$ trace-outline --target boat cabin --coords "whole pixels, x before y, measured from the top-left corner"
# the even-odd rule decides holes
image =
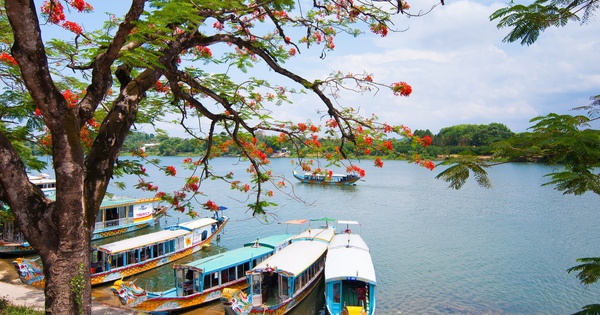
[[[147,260],[152,260],[192,246],[205,240],[218,228],[218,224],[221,222],[211,218],[205,218],[188,222],[157,232],[94,247],[91,254],[92,260],[91,274],[106,272],[119,268],[134,264],[138,264]]]
[[[236,282],[246,282],[246,273],[273,254],[273,253],[289,244],[293,235],[289,234],[281,234],[264,238],[251,243],[244,244],[244,247],[200,259],[184,265],[174,265],[174,272],[175,282],[177,285],[177,296],[183,296],[215,290],[230,286]]]

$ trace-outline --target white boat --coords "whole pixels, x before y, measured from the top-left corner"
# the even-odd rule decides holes
[[[146,291],[138,286],[132,281],[117,280],[111,288],[116,295],[118,295],[122,304],[140,311],[156,313],[182,310],[216,300],[221,298],[223,289],[230,288],[244,290],[248,285],[246,278],[246,272],[254,267],[277,251],[285,247],[291,242],[292,234],[280,234],[258,239],[254,242],[246,243],[243,247],[210,256],[182,265],[177,264],[173,266],[174,272],[174,286],[166,291],[158,292],[152,292]]]
[[[154,224],[154,219],[160,216],[167,208],[163,206],[158,206],[159,198],[138,198],[112,197],[103,200],[96,218],[95,228],[91,240],[96,240],[134,231],[149,227]],[[20,230],[15,224],[12,214],[8,208],[2,210],[7,216],[6,218],[0,217],[2,222],[0,242],[0,254],[21,255],[35,252],[27,241]],[[55,194],[48,194],[49,190],[45,192],[51,200],[55,198]]]
[[[225,289],[221,298],[226,314],[244,315],[249,314],[286,314],[301,302],[316,286],[322,278],[325,262],[325,256],[328,245],[336,231],[333,227],[310,229],[292,238],[292,243],[262,262],[247,273],[249,286],[247,293],[242,290]]]
[[[328,315],[339,315],[343,314],[350,315],[358,314],[371,315],[375,314],[376,298],[376,275],[369,248],[359,234],[352,233],[351,229],[347,228],[344,232],[335,235],[329,244],[325,266],[325,302]],[[357,221],[338,221],[339,224],[358,225]]]
[[[52,178],[49,174],[41,173],[42,174],[34,175],[28,174],[28,178],[30,182],[38,186],[47,195],[52,195],[55,193],[56,189],[56,180]]]
[[[92,285],[110,282],[127,277],[164,265],[199,251],[205,246],[209,246],[215,236],[221,232],[228,221],[227,217],[222,216],[215,218],[202,218],[168,227],[160,231],[98,246],[93,246],[91,254],[91,260],[90,281]],[[40,268],[33,260],[18,258],[13,262],[23,283],[42,288],[46,285]]]

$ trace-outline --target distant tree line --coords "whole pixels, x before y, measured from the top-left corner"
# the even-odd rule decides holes
[[[435,158],[462,153],[469,153],[477,155],[490,155],[492,149],[491,144],[498,141],[507,139],[516,134],[502,123],[491,123],[489,124],[462,124],[443,128],[435,135],[429,130],[414,130],[414,135],[421,137],[429,136],[432,140],[431,145],[424,148],[420,147],[415,148],[408,139],[388,139],[392,144],[392,150],[382,147],[373,149],[368,152],[358,152],[350,145],[348,149],[354,157],[363,159],[376,156],[380,156],[385,159],[404,159],[410,154],[418,153],[424,158]],[[129,151],[141,148],[149,155],[164,156],[194,156],[204,154],[207,144],[203,141],[193,138],[169,137],[166,133],[150,134],[133,131],[127,137],[124,144],[124,150]],[[286,141],[282,141],[278,135],[257,135],[257,141],[263,144],[264,150],[267,155],[286,148],[291,144]],[[324,137],[319,140],[322,146],[321,153],[335,152],[337,144],[335,140]],[[220,156],[237,156],[242,152],[233,146],[228,146],[228,149],[220,151]],[[229,140],[228,136],[224,133],[216,135],[214,141],[218,144],[226,144]]]

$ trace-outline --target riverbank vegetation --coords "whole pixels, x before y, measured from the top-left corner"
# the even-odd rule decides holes
[[[448,156],[459,154],[471,154],[481,156],[488,156],[492,154],[493,148],[492,144],[498,141],[505,140],[515,135],[508,127],[500,123],[492,123],[488,124],[463,124],[443,128],[435,135],[429,130],[416,130],[411,133],[423,139],[427,137],[431,138],[431,144],[427,146],[414,146],[410,138],[392,138],[388,139],[390,146],[372,147],[367,150],[359,150],[351,143],[346,147],[347,151],[352,158],[368,159],[378,157],[382,159],[409,159],[412,155],[417,154],[426,159],[442,159]],[[150,134],[139,132],[131,132],[125,141],[124,146],[125,151],[134,151],[141,148],[150,156],[194,156],[203,155],[206,151],[207,143],[199,139],[189,138],[171,137],[165,133]],[[263,151],[269,156],[275,152],[287,150],[291,151],[293,157],[308,151],[299,149],[298,153],[291,149],[292,143],[277,135],[258,134],[256,143],[261,143]],[[321,146],[320,154],[334,153],[340,142],[333,138],[323,137],[319,139]],[[225,156],[236,156],[242,154],[241,148],[232,145],[222,149],[220,155]],[[213,141],[220,144],[227,144],[230,138],[224,134],[218,134]]]
[[[13,304],[5,297],[0,297],[0,315],[41,315],[45,313],[42,311],[37,311],[26,306],[18,306]]]

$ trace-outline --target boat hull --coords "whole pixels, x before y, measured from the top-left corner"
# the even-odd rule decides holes
[[[315,185],[338,186],[342,186],[355,185],[356,182],[362,178],[355,175],[348,175],[336,177],[335,176],[330,178],[325,177],[321,176],[301,175],[296,172],[292,173],[296,179],[303,183],[308,184]]]
[[[291,298],[285,300],[281,303],[273,305],[267,305],[263,304],[259,306],[253,306],[247,295],[242,291],[231,292],[229,296],[225,293],[221,299],[225,312],[227,315],[272,314],[276,314],[281,315],[286,314],[289,312],[300,303],[311,293],[321,280],[323,276],[323,271],[321,271],[317,277],[313,278],[312,282],[303,290]]]
[[[227,218],[211,235],[204,240],[194,245],[178,251],[173,252],[168,255],[159,257],[152,259],[103,272],[97,273],[91,273],[90,280],[91,285],[97,285],[113,281],[138,274],[169,263],[190,255],[199,251],[204,247],[210,244],[215,237],[222,232],[228,220]],[[23,259],[19,259],[13,262],[17,270],[20,278],[22,282],[39,288],[45,288],[45,280],[41,268],[35,266],[31,260]]]
[[[121,286],[115,285],[112,290],[123,299],[124,295],[126,299],[137,300],[127,306],[137,309],[138,310],[153,313],[160,313],[174,311],[179,311],[198,306],[208,302],[219,300],[223,295],[223,291],[224,287],[212,289],[202,293],[196,293],[185,296],[171,296],[165,295],[161,296],[151,293],[145,293],[144,297],[139,296],[143,290],[140,289],[137,293],[128,286]],[[247,282],[243,279],[237,283],[228,285],[227,288],[238,290],[245,290],[248,286]]]

